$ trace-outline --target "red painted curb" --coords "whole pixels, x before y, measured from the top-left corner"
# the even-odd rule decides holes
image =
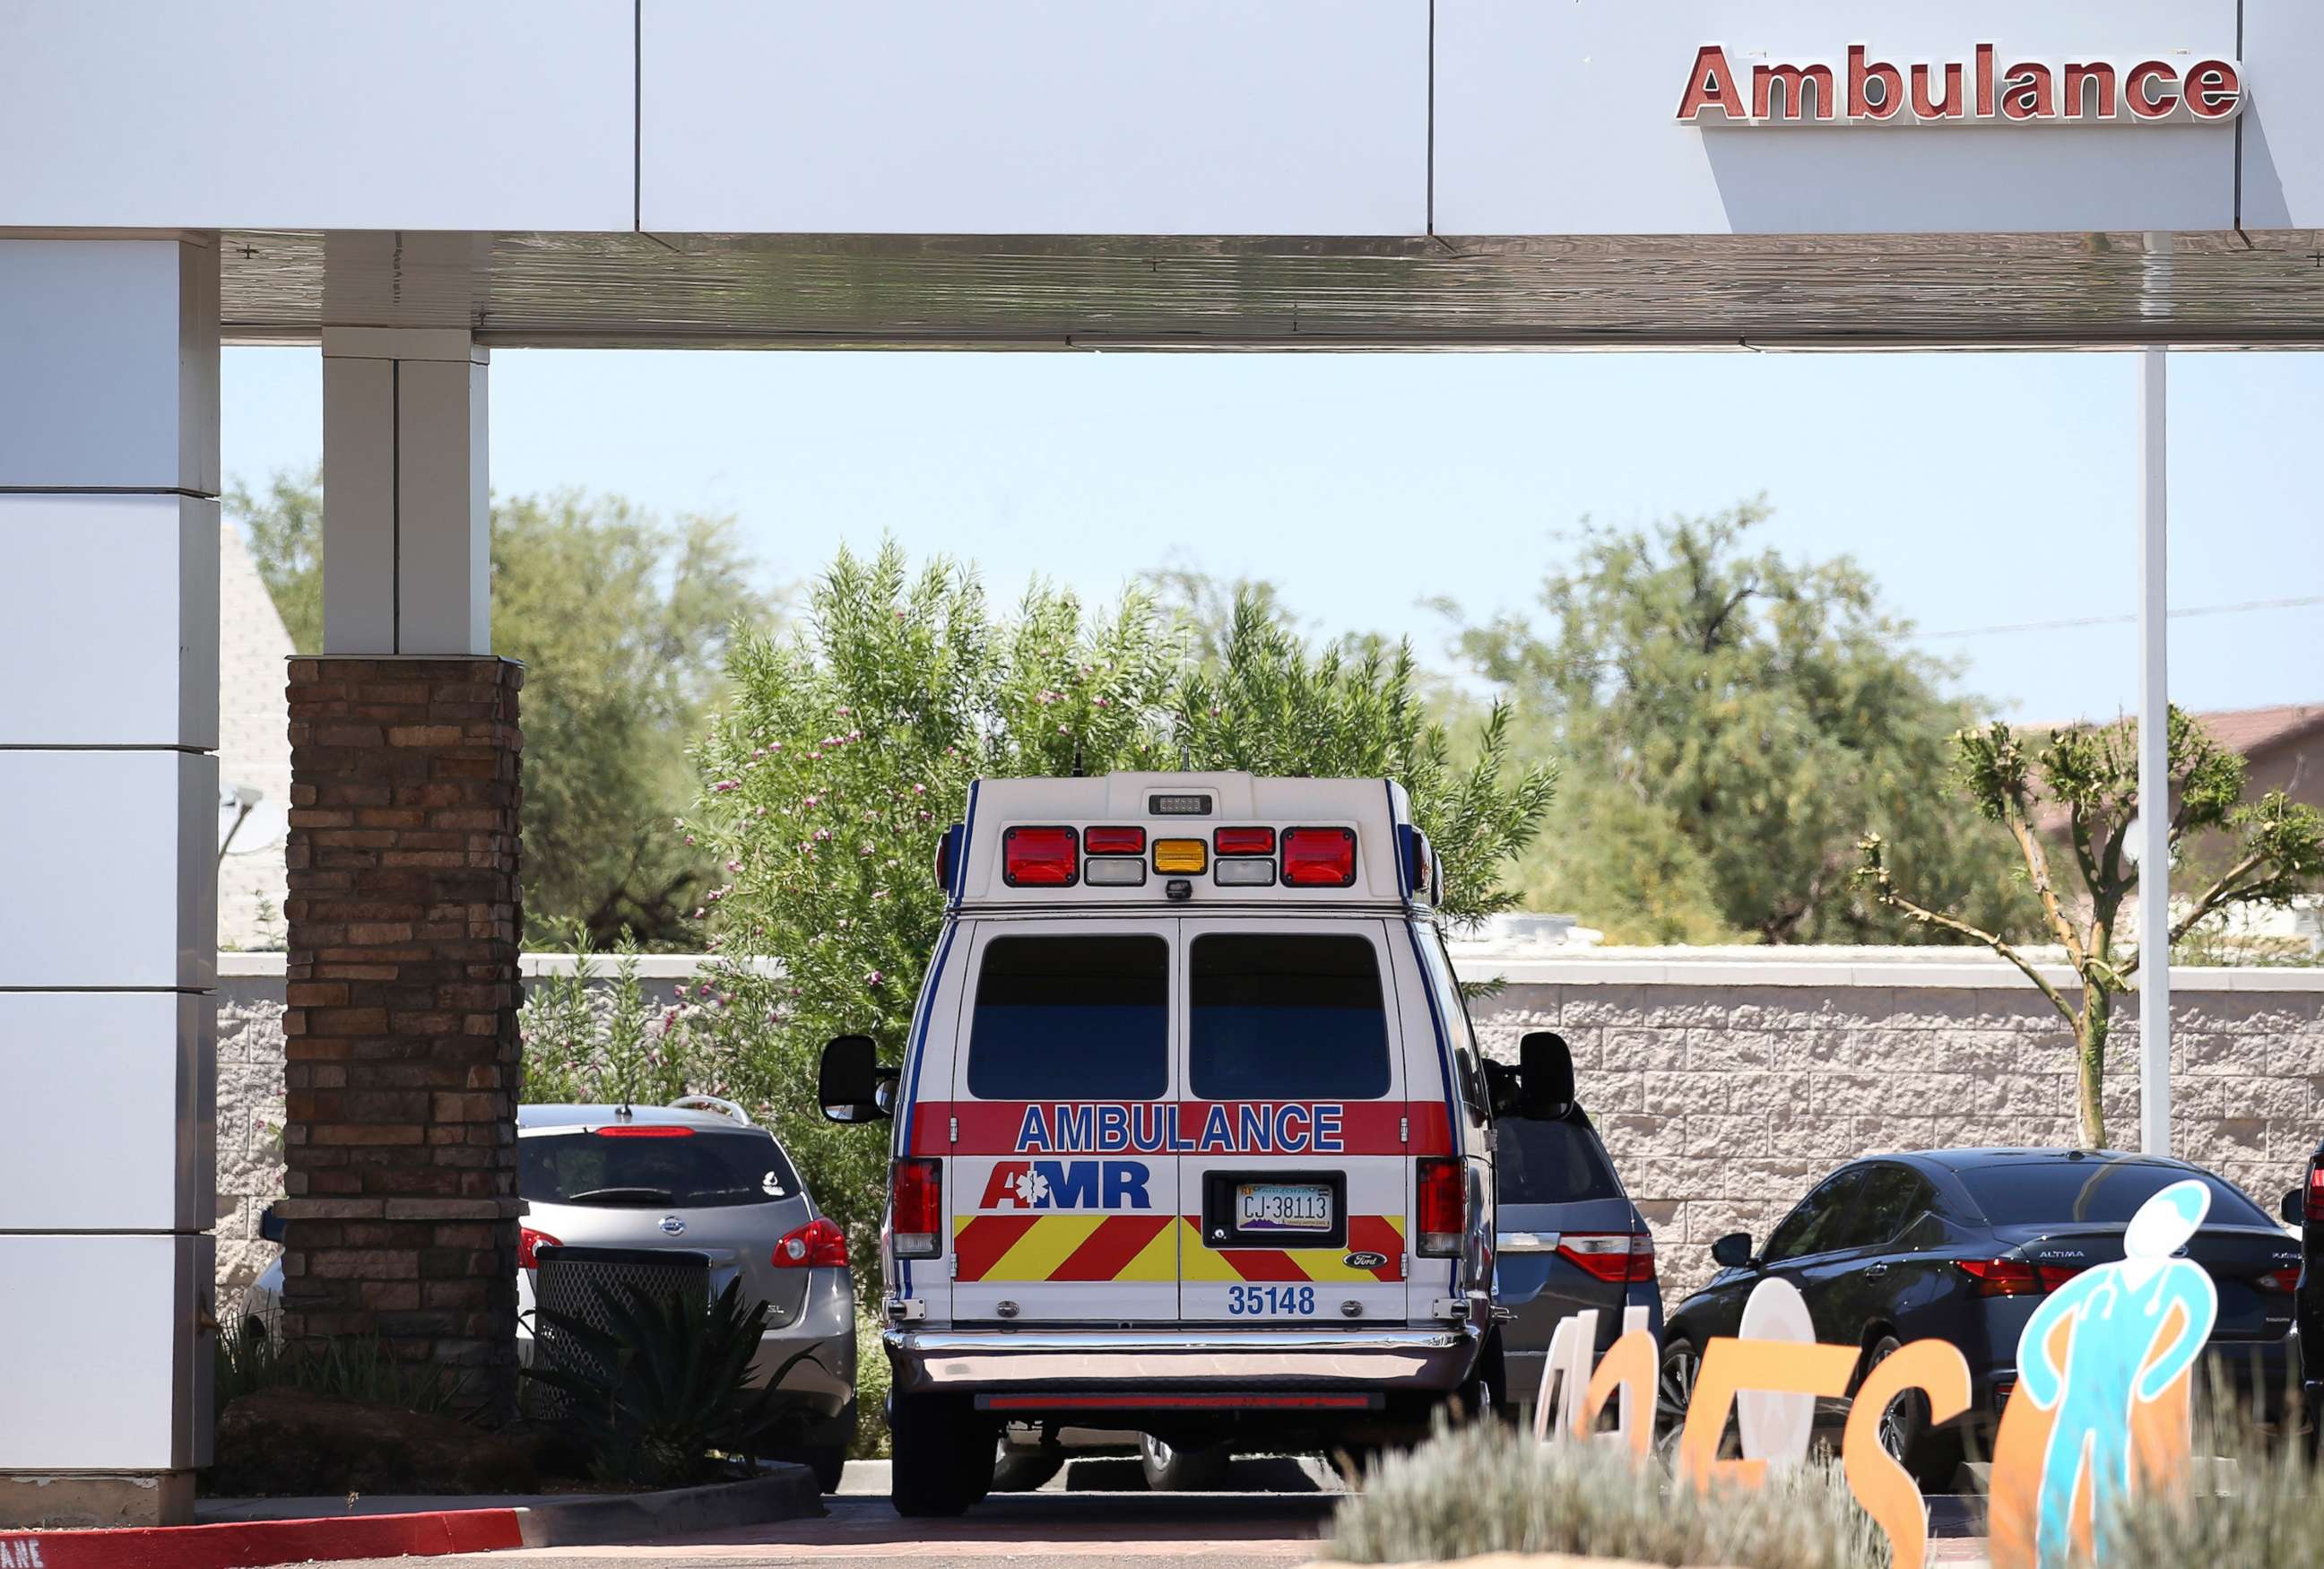
[[[198,1526],[65,1531],[0,1532],[0,1569],[245,1569],[297,1562],[375,1557],[445,1555],[520,1546],[521,1537],[517,1509],[499,1508],[407,1514],[224,1523]]]

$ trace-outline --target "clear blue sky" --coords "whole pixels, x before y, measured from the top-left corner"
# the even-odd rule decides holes
[[[501,351],[493,355],[492,481],[501,495],[570,485],[622,493],[659,510],[733,512],[770,584],[811,576],[839,540],[867,549],[890,531],[916,554],[944,550],[978,561],[996,598],[1011,598],[1036,572],[1108,598],[1140,569],[1177,558],[1219,574],[1273,577],[1319,630],[1408,632],[1429,661],[1449,669],[1444,622],[1417,602],[1446,594],[1476,614],[1526,606],[1579,518],[1624,523],[1718,507],[1763,491],[1777,510],[1765,537],[1809,558],[1851,553],[1877,575],[1894,607],[1931,632],[2132,612],[2135,589],[2135,362],[2130,355],[1220,355]],[[2324,355],[2190,354],[2172,356],[2173,607],[2324,595],[2324,530],[2314,454],[2324,428]],[[2134,628],[2126,624],[1929,640],[1924,646],[1969,660],[1963,685],[2020,719],[2107,715],[2135,705]],[[2324,698],[2324,605],[2173,621],[2173,696],[2205,709]],[[230,479],[314,462],[320,450],[319,359],[312,348],[226,351],[223,461]]]

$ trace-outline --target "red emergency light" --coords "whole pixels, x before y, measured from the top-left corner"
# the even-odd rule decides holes
[[[1276,851],[1276,830],[1269,826],[1235,826],[1216,828],[1213,833],[1213,848],[1218,856],[1273,855]]]
[[[1143,855],[1146,850],[1147,831],[1141,826],[1090,826],[1083,832],[1083,848],[1089,855],[1111,854]]]
[[[1012,887],[1071,887],[1078,881],[1079,864],[1078,835],[1073,827],[1060,826],[1013,826],[1004,830],[1002,846],[1004,883]]]
[[[1282,835],[1281,859],[1283,881],[1287,885],[1307,887],[1350,887],[1355,882],[1356,839],[1354,830],[1343,827],[1297,827],[1286,830]]]

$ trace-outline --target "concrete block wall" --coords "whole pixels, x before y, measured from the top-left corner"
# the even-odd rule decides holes
[[[1472,1011],[1489,1053],[1511,1059],[1525,1029],[1558,1029],[1573,1046],[1582,1095],[1656,1235],[1666,1302],[1709,1278],[1708,1244],[1730,1229],[1764,1234],[1815,1176],[1861,1153],[1968,1144],[2073,1142],[2071,1038],[2038,994],[1999,962],[1877,950],[1814,953],[1628,950],[1571,959],[1507,959],[1455,949],[1466,978],[1505,977],[1507,988]],[[2269,1209],[2324,1133],[2324,970],[2181,971],[2174,972],[2176,1153],[2227,1175]],[[220,957],[218,1269],[226,1304],[266,1264],[273,1250],[255,1239],[255,1214],[281,1190],[281,955],[226,955]],[[2119,1018],[2109,1078],[2109,1124],[2135,1141],[2137,1032],[2132,1007]],[[647,980],[664,983],[691,974],[692,960],[657,956],[642,962]],[[528,955],[528,981],[560,960]]]

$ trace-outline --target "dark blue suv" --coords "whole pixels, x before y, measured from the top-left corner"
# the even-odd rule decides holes
[[[1881,1440],[1925,1486],[1948,1486],[1967,1445],[1982,1457],[2015,1380],[2018,1337],[2042,1297],[2083,1269],[2123,1258],[2126,1223],[2149,1196],[2172,1183],[2195,1177],[2211,1190],[2209,1213],[2185,1251],[2209,1272],[2218,1288],[2218,1315],[2208,1351],[2237,1397],[2265,1420],[2283,1411],[2298,1251],[2281,1228],[2235,1186],[2184,1162],[2134,1154],[2037,1149],[1975,1149],[1892,1155],[1856,1161],[1818,1182],[1757,1250],[1743,1232],[1722,1237],[1711,1248],[1722,1272],[1671,1313],[1663,1352],[1660,1421],[1666,1432],[1682,1421],[1702,1349],[1712,1337],[1737,1334],[1746,1297],[1763,1278],[1782,1277],[1801,1290],[1819,1342],[1861,1347],[1856,1380],[1901,1343],[1931,1337],[1959,1346],[1972,1371],[1972,1403],[1966,1416],[1932,1430],[1923,1398],[1908,1392],[1883,1415]]]

